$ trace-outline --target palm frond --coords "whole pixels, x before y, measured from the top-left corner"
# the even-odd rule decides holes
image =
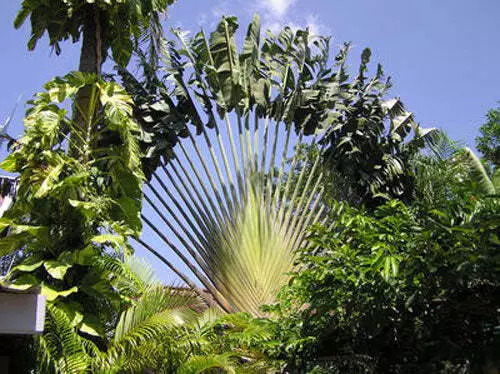
[[[452,139],[443,131],[439,131],[434,138],[434,142],[428,146],[429,150],[433,156],[437,157],[438,160],[447,160],[453,157],[456,153],[458,151],[464,147],[464,144],[458,141]]]
[[[114,339],[114,343],[118,343],[124,340],[131,339],[136,342],[136,336],[139,340],[144,339],[153,338],[156,333],[155,328],[169,328],[173,326],[181,325],[192,317],[194,311],[188,307],[200,304],[198,299],[190,295],[182,294],[174,289],[166,287],[162,285],[155,285],[149,289],[137,300],[135,304],[121,314],[119,321],[115,330]],[[142,331],[146,334],[141,335]]]
[[[94,365],[98,367],[120,367],[127,364],[127,362],[140,346],[149,342],[160,342],[164,336],[175,336],[177,329],[194,319],[195,315],[194,309],[200,305],[200,299],[192,294],[181,292],[173,288],[166,287],[160,284],[156,284],[148,287],[135,303],[121,314],[114,332],[113,340],[107,351],[99,357]]]
[[[224,354],[220,355],[200,356],[192,356],[179,368],[178,373],[181,374],[198,374],[206,372],[210,370],[218,369],[225,373],[231,374],[235,373],[235,366],[231,359],[232,354]]]
[[[113,274],[114,278],[114,287],[120,290],[123,296],[135,297],[136,295],[140,295],[146,292],[148,288],[159,283],[159,280],[155,274],[152,266],[143,259],[135,256],[126,256],[124,260],[107,256],[102,256],[96,265],[101,270]]]
[[[84,343],[85,339],[80,336],[63,310],[51,304],[48,304],[44,334],[36,338],[37,342],[38,359],[40,370],[49,372],[72,373],[79,373],[88,369],[90,364],[90,357],[85,347],[89,348],[92,343],[88,342]]]
[[[475,182],[479,188],[479,192],[489,195],[494,195],[496,192],[495,186],[492,180],[489,176],[484,166],[481,161],[473,151],[469,148],[465,147],[457,153],[457,161],[466,165],[469,171],[470,176],[471,180]]]

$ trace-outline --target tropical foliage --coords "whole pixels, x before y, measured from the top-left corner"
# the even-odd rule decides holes
[[[500,109],[492,109],[487,113],[486,118],[487,122],[480,127],[480,136],[476,137],[477,145],[477,149],[483,154],[486,161],[498,168],[500,164]]]
[[[272,329],[266,320],[254,320],[246,314],[223,316],[216,310],[208,309],[195,293],[187,289],[162,286],[152,275],[151,268],[133,257],[126,261],[108,260],[101,265],[116,274],[115,284],[123,295],[133,298],[129,306],[122,311],[113,327],[108,331],[105,349],[75,331],[67,315],[53,305],[49,305],[46,332],[37,340],[38,364],[37,372],[79,373],[84,372],[107,373],[142,372],[147,369],[157,373],[199,373],[217,369],[227,372],[254,372],[271,368],[271,363],[262,352],[262,348],[270,341]]]
[[[175,40],[162,40],[160,16],[174,0],[23,0],[14,27],[31,21],[30,51],[45,34],[58,55],[64,40],[82,41],[79,71],[51,81],[29,104],[22,138],[12,139],[0,128],[2,140],[8,139],[11,153],[0,166],[17,175],[15,203],[0,218],[0,257],[8,275],[1,281],[18,290],[39,287],[48,302],[45,332],[25,346],[36,363],[32,370],[40,373],[125,372],[186,373],[326,372],[365,373],[475,372],[499,365],[495,360],[500,346],[499,201],[498,110],[490,111],[476,146],[484,159],[436,130],[421,128],[399,99],[386,100],[391,84],[380,67],[369,77],[370,49],[363,50],[359,69],[352,77],[346,65],[350,44],[345,44],[332,59],[330,39],[287,27],[278,33],[261,34],[259,16],[253,18],[240,48],[237,44],[238,19],[224,16],[213,32],[190,35],[177,29],[172,30]],[[149,267],[132,257],[131,238],[161,259],[188,287],[163,286]],[[110,49],[124,87],[100,71]],[[138,78],[125,69],[135,51],[143,74]],[[161,245],[151,239],[151,231],[160,238]],[[140,236],[143,222],[147,228],[146,235]]]
[[[113,303],[120,303],[121,296],[113,288],[108,274],[94,266],[102,256],[116,256],[132,251],[126,239],[141,232],[140,213],[143,175],[140,166],[140,153],[133,133],[139,129],[131,117],[131,100],[117,83],[103,81],[91,75],[73,73],[63,78],[57,78],[46,84],[46,91],[39,93],[31,103],[25,121],[25,134],[13,146],[13,152],[0,164],[4,170],[19,173],[19,185],[14,204],[0,220],[1,227],[7,234],[0,239],[1,255],[20,251],[23,261],[13,268],[8,279],[14,288],[25,289],[39,285],[47,300],[65,312],[76,328],[87,334],[104,337],[107,314],[114,310]],[[83,85],[92,85],[92,105],[82,113],[87,120],[87,130],[80,142],[78,158],[68,152],[68,139],[74,125],[65,106]],[[103,110],[96,110],[101,105]]]
[[[310,342],[296,346],[294,360],[307,357],[330,357],[329,372],[475,372],[483,367],[499,365],[494,359],[500,343],[497,332],[500,321],[498,310],[499,281],[498,264],[500,202],[482,184],[477,173],[478,162],[470,162],[473,153],[441,135],[429,155],[421,154],[410,162],[418,181],[415,186],[417,196],[426,196],[409,207],[394,199],[372,211],[352,208],[345,203],[334,204],[330,224],[313,228],[309,240],[311,244],[300,252],[297,271],[293,275],[291,284],[282,290],[279,303],[268,309],[279,314],[280,331],[295,331],[295,336],[284,336],[280,340]]]
[[[432,142],[437,133],[436,129],[422,129],[413,119],[413,114],[406,111],[399,99],[383,101],[384,93],[390,86],[381,82],[381,72],[380,67],[376,77],[368,81],[365,75],[370,54],[365,50],[359,74],[351,89],[351,97],[343,102],[347,109],[333,124],[332,129],[323,140],[329,146],[324,157],[327,169],[335,182],[332,193],[335,199],[356,204],[363,204],[372,208],[392,198],[397,198],[410,203],[414,198],[414,181],[409,162],[425,145]]]
[[[203,31],[190,38],[180,30],[172,30],[180,45],[164,42],[164,76],[150,66],[141,52],[144,77],[142,83],[122,68],[120,72],[128,91],[134,93],[135,113],[142,127],[143,164],[147,176],[152,178],[145,197],[157,216],[144,215],[144,221],[183,262],[223,309],[230,311],[249,311],[258,315],[261,305],[273,301],[277,288],[286,282],[286,273],[291,270],[295,251],[301,245],[305,227],[321,218],[321,182],[323,171],[315,172],[322,157],[325,161],[346,158],[335,154],[352,134],[351,112],[363,102],[367,111],[379,111],[367,128],[377,126],[377,130],[365,144],[359,144],[364,158],[375,152],[387,120],[390,127],[390,139],[395,139],[380,155],[386,185],[403,175],[402,155],[395,161],[390,160],[396,150],[410,154],[421,148],[430,130],[422,130],[398,100],[382,101],[388,84],[384,83],[381,67],[374,78],[365,83],[369,51],[364,51],[359,75],[350,82],[345,63],[349,46],[345,45],[334,60],[330,61],[330,46],[327,38],[310,35],[308,31],[286,28],[276,36],[270,33],[262,38],[257,15],[249,26],[241,51],[236,47],[235,38],[238,25],[234,17],[225,17],[208,37]],[[307,162],[300,161],[303,146],[317,141],[327,148],[309,157]],[[413,128],[413,141],[402,143]],[[158,254],[159,250],[142,241],[144,246]],[[189,275],[181,274],[182,279],[193,285]],[[198,137],[189,128],[194,124]],[[317,133],[313,140],[306,136]],[[163,224],[155,224],[159,217]]]

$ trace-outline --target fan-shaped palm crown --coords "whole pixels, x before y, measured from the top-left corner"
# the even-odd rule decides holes
[[[363,54],[362,69],[351,84],[344,65],[349,46],[345,45],[336,58],[334,64],[330,64],[329,39],[310,35],[308,31],[286,28],[276,36],[270,34],[261,41],[259,18],[255,17],[248,30],[242,51],[238,53],[234,40],[237,24],[235,18],[225,17],[209,38],[202,31],[189,40],[179,30],[173,30],[181,45],[178,49],[173,41],[165,43],[165,77],[161,78],[145,64],[145,81],[140,83],[128,72],[120,71],[129,92],[135,92],[136,112],[143,129],[144,168],[151,179],[145,194],[149,207],[144,211],[143,218],[152,235],[146,233],[140,243],[156,254],[184,280],[194,288],[199,282],[226,311],[248,311],[259,315],[260,305],[272,302],[293,264],[295,250],[302,245],[309,225],[321,219],[322,174],[319,165],[323,152],[308,153],[304,157],[303,144],[317,144],[311,138],[315,135],[324,139],[336,127],[351,103],[366,95],[381,97],[388,86],[381,81],[382,72],[379,67],[377,76],[368,81],[365,76],[368,52]],[[382,125],[386,118],[398,132],[419,129],[397,99],[384,103],[374,100],[379,105]],[[193,280],[178,269],[153,239],[155,235],[180,259],[197,280]],[[195,125],[197,134],[190,132],[189,123]]]

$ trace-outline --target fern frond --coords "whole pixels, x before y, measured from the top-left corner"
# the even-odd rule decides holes
[[[90,357],[85,349],[84,339],[76,331],[67,315],[60,309],[48,303],[45,327],[45,332],[38,339],[38,351],[40,366],[57,372],[66,373],[79,373],[85,371],[90,366]]]

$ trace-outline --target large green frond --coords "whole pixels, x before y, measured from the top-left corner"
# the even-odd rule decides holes
[[[466,147],[458,152],[457,157],[457,162],[463,163],[468,169],[470,175],[464,177],[469,178],[477,184],[480,192],[489,195],[494,195],[496,192],[495,186],[492,180],[489,176],[484,166],[481,161],[473,151],[470,148]]]

